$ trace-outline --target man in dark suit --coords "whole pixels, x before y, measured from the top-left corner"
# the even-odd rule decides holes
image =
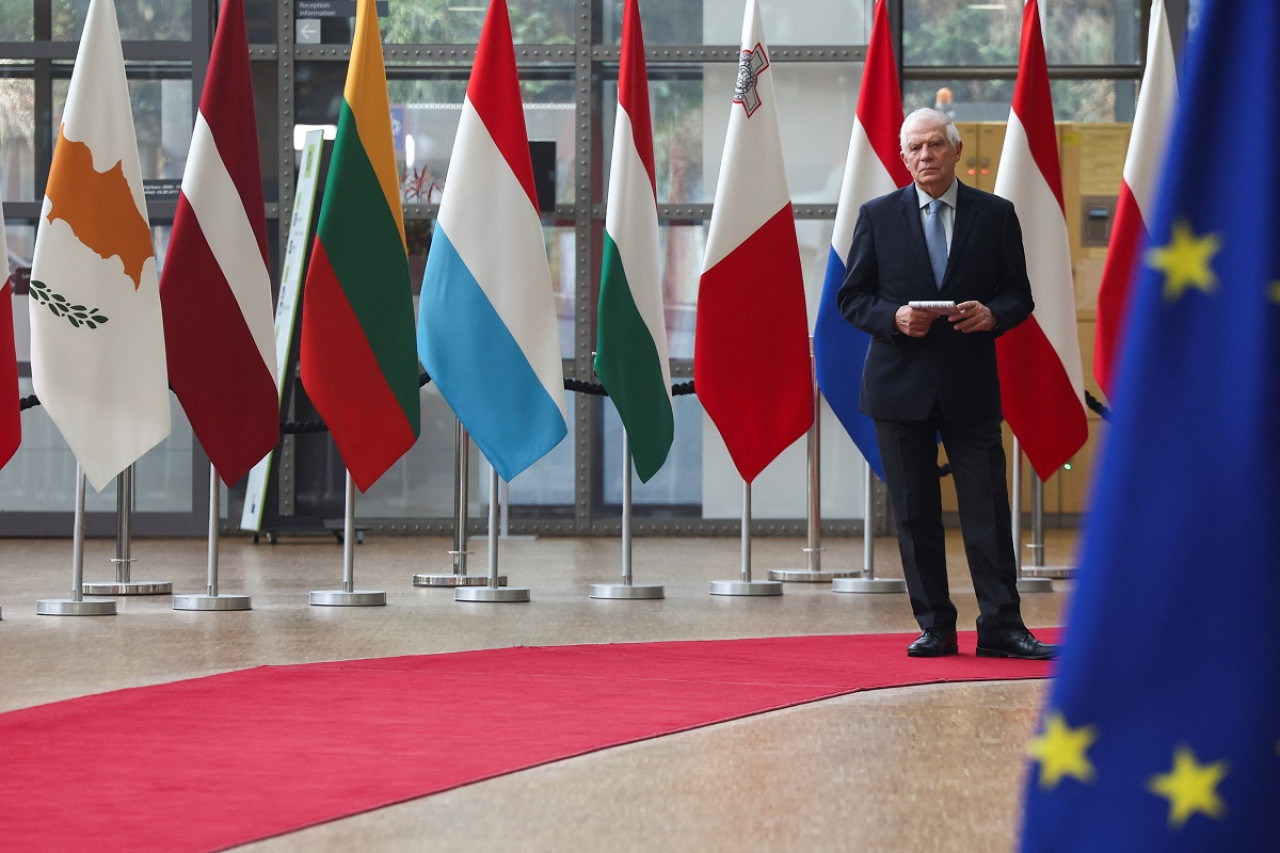
[[[1036,640],[1021,619],[1001,428],[1002,414],[994,338],[1026,319],[1033,308],[1020,225],[1011,202],[960,183],[954,175],[963,144],[949,116],[929,108],[908,115],[901,130],[901,155],[914,180],[911,185],[866,203],[860,211],[838,303],[845,318],[872,337],[863,371],[860,409],[875,421],[913,614],[924,632],[907,650],[912,657],[956,655],[956,609],[949,596],[938,468],[937,436],[941,436],[954,477],[966,554],[980,610],[977,622],[979,656],[1045,659],[1056,656],[1056,647]],[[955,309],[911,307],[916,302],[955,302]]]

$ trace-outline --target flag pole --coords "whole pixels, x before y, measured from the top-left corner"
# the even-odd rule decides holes
[[[506,578],[498,575],[498,557],[499,533],[498,527],[500,482],[497,470],[491,464],[490,471],[488,541],[488,571],[487,584],[483,586],[461,586],[455,589],[455,601],[476,602],[528,602],[530,598],[530,589],[506,586]]]
[[[858,577],[861,573],[853,569],[830,570],[824,571],[821,567],[821,542],[820,431],[822,395],[817,385],[814,337],[810,335],[811,376],[814,389],[813,422],[808,433],[807,450],[808,471],[807,544],[803,550],[807,556],[807,567],[803,569],[770,569],[769,579],[786,582],[828,582],[836,578]]]
[[[174,610],[191,611],[234,611],[251,610],[251,597],[247,595],[220,595],[218,585],[218,566],[220,535],[220,478],[215,466],[211,463],[210,469],[207,580],[207,591],[205,595],[194,594],[174,595],[172,606]]]
[[[1045,484],[1037,475],[1032,475],[1031,485],[1032,543],[1028,546],[1032,554],[1032,563],[1031,567],[1023,566],[1022,570],[1024,577],[1058,579],[1071,579],[1075,572],[1073,566],[1067,565],[1045,566],[1044,490]]]
[[[1017,575],[1016,587],[1019,592],[1052,592],[1052,582],[1049,578],[1039,577],[1030,577],[1024,572],[1022,554],[1022,454],[1020,442],[1015,435],[1013,439],[1011,522],[1013,545]],[[1033,472],[1033,479],[1037,478]]]
[[[117,602],[113,599],[101,599],[87,600],[83,598],[83,568],[85,512],[85,480],[82,467],[77,460],[73,533],[72,588],[70,599],[49,599],[37,600],[37,615],[117,615]]]
[[[131,535],[132,489],[134,466],[130,465],[118,474],[116,479],[117,493],[117,522],[116,557],[110,561],[115,565],[115,581],[91,581],[82,583],[82,592],[87,595],[163,595],[172,593],[172,583],[167,581],[132,581],[130,576],[133,559],[131,555]]]
[[[469,435],[459,419],[456,423],[455,442],[455,480],[454,484],[455,518],[453,549],[448,553],[452,556],[453,573],[419,573],[414,575],[412,583],[416,586],[450,587],[485,584],[486,577],[467,575],[469,492]],[[500,585],[506,585],[506,578],[500,578]]]
[[[358,590],[354,589],[354,546],[356,538],[354,520],[355,487],[351,472],[346,470],[343,546],[343,578],[341,590],[312,591],[309,596],[309,603],[314,606],[384,606],[387,602],[385,591]]]
[[[832,591],[842,593],[901,593],[906,591],[905,581],[898,578],[876,578],[874,570],[873,501],[874,495],[874,473],[869,462],[864,459],[864,524],[863,537],[864,565],[861,578],[836,578],[832,583]]]
[[[751,573],[751,482],[743,480],[743,499],[741,549],[741,571],[739,580],[728,580],[710,581],[710,594],[715,595],[744,596],[768,596],[781,595],[783,591],[782,583],[778,581],[752,581]]]
[[[590,597],[604,599],[660,599],[664,597],[664,586],[648,584],[634,585],[632,573],[632,462],[627,431],[624,426],[622,434],[622,457],[623,465],[621,526],[622,570],[621,583],[612,584],[592,584],[590,588]]]

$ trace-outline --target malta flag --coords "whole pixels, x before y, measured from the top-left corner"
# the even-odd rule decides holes
[[[694,362],[695,387],[701,403],[718,430],[741,476],[749,484],[779,453],[807,432],[813,421],[813,387],[802,271],[793,212],[786,181],[770,64],[756,0],[749,0],[745,9],[739,70],[710,225],[698,297]]]
[[[604,255],[598,311],[595,370],[614,403],[627,432],[630,451],[640,480],[647,482],[666,460],[674,434],[668,347],[663,307],[654,157],[645,56],[638,0],[625,0],[618,96],[604,240]]]
[[[0,289],[0,468],[7,464],[19,447],[21,440],[21,412],[19,398],[19,383],[15,341],[11,283],[2,204],[0,197],[0,250],[4,251],[0,259],[0,277],[4,278]]]
[[[242,0],[224,0],[220,16],[160,285],[170,384],[188,416],[194,432],[222,479],[231,486],[275,446],[279,432],[271,292],[251,73]]]
[[[848,322],[839,310],[837,296],[846,274],[846,262],[860,208],[866,202],[912,181],[900,155],[900,131],[904,114],[885,1],[877,0],[844,175],[814,332],[814,355],[818,385],[829,405],[875,473],[883,479],[883,470],[873,420],[859,411],[862,369],[871,338]]]
[[[556,446],[567,433],[558,321],[536,194],[506,0],[492,0],[482,30],[422,284],[419,309],[418,350],[422,364],[476,444],[504,480],[510,481]]]
[[[115,10],[111,0],[91,0],[51,163],[34,252],[29,300],[32,380],[36,395],[72,450],[90,484],[98,491],[170,433],[170,412],[162,316],[152,238],[142,190],[141,173]]]
[[[1035,310],[1029,319],[996,339],[1004,416],[1041,481],[1047,480],[1082,447],[1087,438],[1082,366],[1077,335],[1073,282],[1055,126],[1037,0],[1028,0],[1024,8],[1019,71],[994,193],[1013,201],[1021,223]]]
[[[355,485],[364,492],[414,444],[420,432],[418,365],[414,350],[413,305],[385,71],[374,0],[358,0],[356,26],[340,117],[304,288],[300,354],[301,379],[308,395],[326,423]]]
[[[1113,380],[1121,344],[1123,326],[1138,257],[1148,241],[1148,225],[1154,212],[1157,184],[1162,171],[1168,136],[1178,99],[1175,63],[1164,0],[1155,0],[1152,7],[1146,57],[1147,65],[1138,97],[1135,120],[1123,170],[1123,178],[1107,257],[1098,293],[1093,372],[1103,392],[1112,400]]]

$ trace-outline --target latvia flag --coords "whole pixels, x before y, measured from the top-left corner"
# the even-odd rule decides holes
[[[270,280],[251,72],[242,0],[223,2],[163,272],[159,285],[165,331],[169,381],[200,442],[224,482],[231,486],[276,446],[279,433],[279,410]]]

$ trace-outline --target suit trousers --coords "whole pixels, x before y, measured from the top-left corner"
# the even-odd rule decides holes
[[[941,435],[954,478],[964,546],[979,607],[977,626],[979,639],[1023,627],[1011,528],[1011,514],[1007,491],[1006,458],[1001,437],[1000,419],[974,425],[953,423],[938,415],[923,421],[874,421],[896,525],[905,578],[913,612],[920,627],[955,631],[957,614],[949,594],[938,462],[937,436]]]

